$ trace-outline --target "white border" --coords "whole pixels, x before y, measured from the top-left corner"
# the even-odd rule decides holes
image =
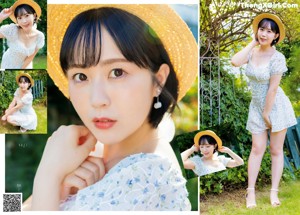
[[[199,0],[155,0],[126,0],[128,1],[120,0],[71,0],[73,1],[67,0],[48,0],[47,4],[199,4]]]
[[[72,0],[74,1],[66,0],[48,0],[47,4],[71,4],[69,3],[76,4],[103,4],[107,3],[112,4],[167,4],[195,4],[199,5],[199,0],[184,0],[186,1],[178,0],[132,0],[128,1],[116,0]],[[124,211],[112,212],[114,211],[106,212],[99,212],[89,211],[81,212],[83,211],[73,212],[75,211],[70,212],[54,211],[56,212],[48,211],[43,212],[38,212],[38,214],[68,214],[72,215],[75,214],[86,215],[86,214],[109,215],[120,215],[118,214],[127,215],[139,215],[142,213],[146,215],[160,214],[167,215],[198,215],[199,211],[182,212],[174,211],[170,212],[154,211],[132,211],[128,212]],[[4,179],[0,181],[0,200],[1,204],[0,211],[3,212],[3,194],[5,191],[4,186],[5,188],[5,136],[3,133],[0,137],[0,179]],[[30,214],[37,214],[37,212],[25,211],[21,213]],[[16,214],[16,212],[12,212],[10,213],[4,213],[7,214]],[[198,11],[198,17],[200,15]],[[198,27],[199,29],[199,22]],[[198,37],[199,39],[199,34]],[[199,198],[198,201],[199,203]]]
[[[0,200],[1,204],[0,211],[3,212],[3,194],[5,191],[5,158],[5,136],[4,134],[0,134]]]

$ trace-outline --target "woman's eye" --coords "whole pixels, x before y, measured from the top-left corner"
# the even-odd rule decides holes
[[[85,81],[87,80],[87,76],[85,74],[81,73],[78,73],[74,75],[73,78],[76,82],[80,82]]]
[[[125,72],[121,69],[114,69],[110,72],[109,77],[112,78],[116,78],[121,77],[125,75]]]

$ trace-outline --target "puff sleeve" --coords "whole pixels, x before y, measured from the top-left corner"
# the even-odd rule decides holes
[[[43,33],[39,33],[38,35],[37,42],[37,46],[35,46],[39,49],[40,49],[44,46],[45,42],[45,37]]]
[[[227,167],[228,162],[232,159],[230,158],[226,158],[226,157],[222,155],[223,156],[218,156],[219,161],[226,167]]]
[[[19,88],[17,88],[14,94],[14,97],[18,97],[19,95]]]
[[[3,34],[6,39],[10,41],[14,41],[17,40],[18,36],[18,28],[15,23],[14,25],[12,22],[12,24],[6,25],[1,26],[0,29],[0,33]]]
[[[274,54],[276,54],[276,55],[272,60],[270,67],[270,73],[271,77],[273,75],[281,75],[287,71],[288,70],[286,65],[286,61],[284,55],[282,53],[278,52]]]

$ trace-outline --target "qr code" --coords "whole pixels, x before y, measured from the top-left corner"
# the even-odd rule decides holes
[[[20,212],[21,210],[21,206],[22,194],[20,193],[11,193],[7,194],[3,194],[3,212]]]

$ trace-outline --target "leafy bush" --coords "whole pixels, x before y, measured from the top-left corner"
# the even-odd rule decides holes
[[[227,170],[214,173],[203,176],[201,176],[200,183],[200,197],[204,199],[210,194],[218,194],[224,191],[230,191],[241,188],[247,189],[247,185],[248,175],[247,173],[248,159],[250,152],[250,148],[244,151],[243,157],[244,161],[244,165],[239,167],[227,169]],[[260,171],[258,176],[256,185],[259,189],[271,183],[271,157],[269,152],[269,148],[268,146],[262,161]],[[285,168],[282,177],[283,183],[292,180],[296,176],[293,176],[289,170]]]

